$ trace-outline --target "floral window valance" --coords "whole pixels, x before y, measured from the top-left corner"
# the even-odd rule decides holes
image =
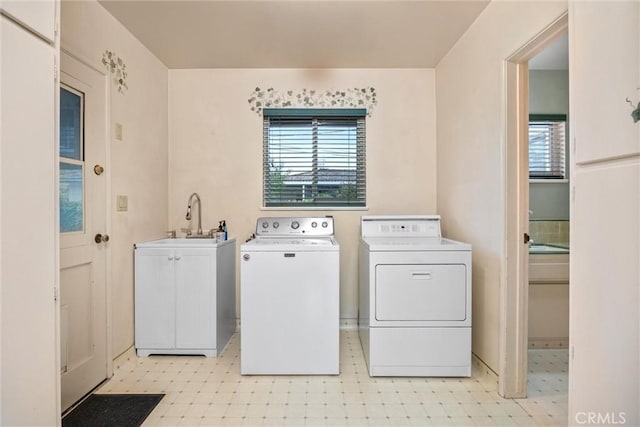
[[[272,88],[263,89],[256,86],[248,100],[251,110],[262,116],[263,108],[365,108],[367,112],[367,116],[371,117],[373,110],[377,103],[377,97],[375,88],[371,87],[357,88],[349,88],[342,90],[327,90],[321,91],[310,89],[303,89],[298,91],[290,90],[282,92]]]

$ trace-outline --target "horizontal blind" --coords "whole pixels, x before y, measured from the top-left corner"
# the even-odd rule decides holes
[[[263,147],[264,205],[274,207],[346,207],[365,206],[366,191],[365,150],[365,116],[341,116],[334,113],[325,115],[288,115],[264,114]]]
[[[564,179],[566,175],[565,172],[565,135],[566,121],[557,119],[549,120],[538,120],[531,118],[529,124],[529,178],[557,179]]]

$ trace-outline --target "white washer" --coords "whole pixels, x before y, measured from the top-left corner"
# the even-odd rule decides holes
[[[458,376],[467,377],[471,375],[471,245],[441,237],[440,217],[436,215],[424,216],[363,216],[361,223],[361,239],[359,253],[359,333],[370,376]]]
[[[332,217],[269,217],[257,219],[256,238],[241,245],[241,375],[253,375],[339,374],[339,245],[334,237],[334,223]]]

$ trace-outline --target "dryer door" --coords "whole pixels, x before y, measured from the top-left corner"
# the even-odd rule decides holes
[[[467,272],[465,264],[430,264],[408,265],[390,265],[380,264],[376,266],[375,291],[375,316],[378,321],[462,321],[466,320],[467,314],[466,276]]]

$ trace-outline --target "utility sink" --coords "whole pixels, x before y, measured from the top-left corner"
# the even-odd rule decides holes
[[[182,248],[189,247],[219,247],[230,243],[236,239],[231,239],[219,242],[214,238],[207,237],[189,238],[167,238],[136,244],[136,247],[157,247],[155,248],[163,247],[167,248],[174,247],[178,247]]]

